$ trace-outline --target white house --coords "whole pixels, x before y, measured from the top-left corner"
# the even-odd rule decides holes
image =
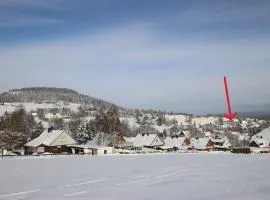
[[[72,151],[72,154],[81,154],[98,155],[102,155],[113,154],[113,152],[114,148],[112,147],[101,146],[95,145],[90,142],[84,145],[69,145]]]

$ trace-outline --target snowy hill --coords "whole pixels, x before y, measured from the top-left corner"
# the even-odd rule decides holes
[[[70,89],[60,88],[33,87],[29,88],[15,89],[0,94],[0,116],[6,112],[13,112],[17,107],[23,106],[28,112],[33,110],[40,109],[45,109],[62,108],[64,107],[74,112],[77,112],[79,106],[87,105],[90,109],[94,110],[98,110],[100,108],[108,108],[113,105],[112,103],[85,95],[79,93],[75,91]]]
[[[11,103],[18,102],[25,102],[46,103],[53,103],[62,101],[65,102],[80,104],[84,104],[96,106],[101,106],[108,107],[112,105],[112,103],[106,102],[106,101],[91,97],[90,96],[81,94],[73,90],[64,88],[58,88],[36,87],[29,87],[31,88],[14,89],[4,93],[0,94],[0,102],[7,102]]]

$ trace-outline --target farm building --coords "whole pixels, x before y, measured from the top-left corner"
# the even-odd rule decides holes
[[[251,149],[251,151],[255,153],[259,153],[270,152],[270,128],[266,128],[268,129],[265,129],[259,133],[253,136],[251,140],[249,145]]]
[[[190,144],[190,140],[186,137],[180,137],[177,136],[173,137],[168,137],[165,139],[165,143],[164,148],[172,149],[181,150],[187,149]]]
[[[227,137],[216,137],[215,139],[211,139],[214,144],[214,150],[221,151],[226,151],[230,150],[231,146],[231,145]]]
[[[201,151],[209,151],[213,149],[214,147],[214,143],[210,140],[212,139],[206,138],[192,138],[191,143],[191,147],[196,150]]]
[[[156,134],[139,134],[135,137],[125,138],[126,142],[127,142],[132,145],[133,148],[140,148],[144,147],[153,148],[159,147],[164,145],[165,143],[162,138],[161,138]]]
[[[47,130],[44,132],[38,137],[25,144],[25,154],[30,154],[37,153],[39,154],[47,152],[55,154],[70,153],[71,153],[71,149],[67,146],[69,145],[76,144],[76,141],[69,135],[68,131],[64,130],[55,130],[49,131]]]
[[[82,145],[69,145],[70,149],[71,147],[72,154],[81,154],[96,155],[100,155],[113,154],[113,149],[115,148],[111,147],[101,146],[95,145],[90,142],[91,143],[89,143]]]

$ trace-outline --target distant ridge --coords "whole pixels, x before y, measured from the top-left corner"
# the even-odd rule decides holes
[[[81,94],[74,90],[66,88],[44,87],[27,87],[29,88],[14,89],[10,90],[1,94],[0,95],[0,102],[34,102],[38,103],[49,102],[54,102],[61,101],[65,102],[83,104],[92,105],[95,107],[100,107],[107,108],[111,106],[116,106],[115,104],[96,98],[87,95]]]

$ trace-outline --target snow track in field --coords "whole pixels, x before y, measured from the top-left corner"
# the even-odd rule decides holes
[[[93,179],[95,180],[91,180],[84,182],[77,183],[71,184],[66,184],[65,187],[72,187],[76,186],[87,185],[97,183],[103,182],[107,179]]]
[[[39,189],[35,189],[37,190],[32,190],[20,192],[17,192],[8,194],[0,195],[0,198],[7,198],[12,197],[13,198],[14,197],[26,195],[39,192],[41,190]]]
[[[71,197],[80,195],[84,194],[88,192],[88,190],[84,190],[84,191],[77,192],[66,194],[63,195],[66,197]]]

